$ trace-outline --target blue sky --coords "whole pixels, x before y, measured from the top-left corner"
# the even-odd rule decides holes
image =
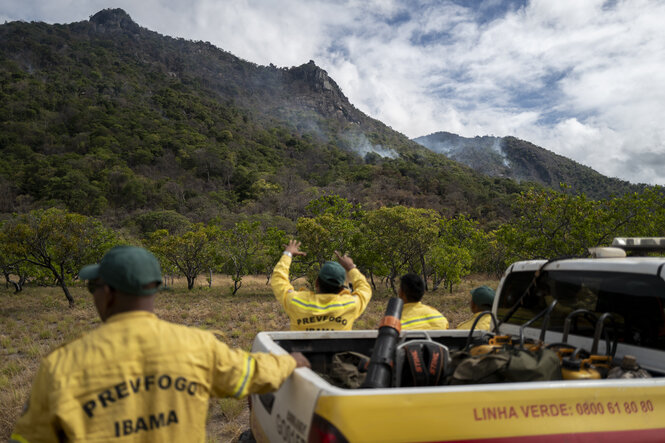
[[[0,22],[18,20],[63,23],[85,20],[102,8],[123,8],[139,25],[166,35],[207,41],[242,58],[262,65],[296,66],[312,60],[327,71],[357,108],[412,138],[445,130],[469,137],[479,135],[516,136],[594,168],[601,173],[631,181],[665,185],[665,31],[665,2],[661,0],[595,0],[473,1],[453,0],[421,1],[365,0],[332,1],[314,0],[114,0],[4,0],[0,5]]]

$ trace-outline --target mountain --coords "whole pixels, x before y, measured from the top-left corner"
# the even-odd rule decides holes
[[[500,219],[509,216],[510,195],[524,189],[510,180],[489,178],[443,156],[430,151],[353,107],[330,76],[313,62],[290,68],[254,65],[207,43],[167,37],[138,26],[122,9],[106,9],[79,23],[57,24],[14,22],[0,25],[0,152],[0,213],[21,212],[37,207],[58,206],[118,223],[149,211],[175,211],[197,222],[239,213],[263,213],[293,220],[304,213],[307,202],[320,195],[333,192],[367,207],[396,204],[437,209],[444,213],[466,212],[480,218]]]
[[[641,190],[645,186],[633,184],[616,178],[609,178],[588,167],[528,142],[512,137],[498,137],[488,136],[469,138],[446,132],[439,132],[413,139],[416,142],[435,152],[443,154],[454,160],[469,166],[475,170],[489,176],[510,178],[521,182],[526,181],[539,183],[547,187],[558,189],[560,182],[570,186],[572,192],[585,194],[593,198],[606,198],[612,195],[620,195]]]
[[[0,126],[0,215],[54,205],[97,217],[117,227],[147,213],[174,211],[196,222],[215,218],[230,219],[239,214],[260,214],[292,220],[305,214],[309,200],[332,192],[368,208],[394,204],[431,208],[449,215],[462,211],[482,221],[510,218],[510,197],[528,186],[508,178],[488,176],[426,148],[356,109],[326,72],[312,61],[290,69],[252,64],[207,43],[167,37],[139,26],[122,9],[105,9],[84,21],[68,24],[11,22],[0,26]]]

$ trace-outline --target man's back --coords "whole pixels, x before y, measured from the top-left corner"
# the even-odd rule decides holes
[[[477,322],[475,329],[479,330],[483,330],[492,331],[491,315],[485,315]],[[475,320],[483,312],[479,312],[474,314],[472,318],[466,321],[461,322],[456,329],[471,329]]]
[[[15,433],[30,441],[55,440],[57,433],[63,433],[71,441],[107,440],[125,437],[132,441],[203,441],[205,437],[205,424],[209,396],[244,396],[249,392],[273,391],[293,369],[295,362],[289,363],[287,358],[264,354],[255,355],[231,349],[207,332],[159,320],[154,314],[142,310],[112,316],[100,327],[74,342],[57,349],[44,360],[35,380],[28,410],[16,425]],[[262,374],[257,373],[256,359],[261,360]]]
[[[449,324],[447,319],[436,309],[421,302],[425,292],[425,282],[418,274],[412,273],[407,273],[400,278],[400,283],[398,295],[404,302],[401,318],[401,326],[403,330],[415,329],[419,330],[438,329],[448,329]]]
[[[432,307],[419,302],[413,302],[409,303],[405,303],[403,309],[401,319],[401,325],[403,330],[416,330],[439,329],[448,329],[449,325],[448,320],[439,311]]]
[[[354,322],[365,310],[372,296],[371,288],[366,279],[347,256],[339,258],[349,261],[348,277],[353,287],[353,293],[345,288],[336,293],[331,293],[307,291],[295,291],[289,277],[289,269],[292,262],[291,256],[283,255],[274,268],[271,280],[272,289],[277,300],[284,308],[289,317],[291,330],[351,330]],[[345,277],[341,275],[342,282]]]

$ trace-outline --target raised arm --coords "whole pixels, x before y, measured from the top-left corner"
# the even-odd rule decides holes
[[[290,240],[288,244],[284,246],[285,248],[282,256],[274,268],[271,279],[271,286],[276,299],[284,306],[286,302],[286,297],[288,293],[294,290],[289,278],[289,270],[293,256],[303,256],[307,254],[300,250],[301,242],[294,240]]]
[[[371,298],[372,294],[371,287],[362,273],[358,270],[351,257],[345,254],[341,255],[339,251],[335,251],[338,261],[347,272],[347,276],[352,285],[353,289],[352,295],[357,296],[359,301],[358,308],[358,315],[362,314],[366,308]]]

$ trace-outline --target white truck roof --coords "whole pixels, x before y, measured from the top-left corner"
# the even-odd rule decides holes
[[[587,271],[624,272],[657,275],[663,277],[663,268],[665,264],[665,257],[624,257],[620,258],[574,258],[568,259],[552,260],[545,266],[544,270],[566,270],[570,271],[581,270]],[[505,273],[528,271],[535,271],[547,263],[547,260],[529,260],[516,262],[509,267]]]

